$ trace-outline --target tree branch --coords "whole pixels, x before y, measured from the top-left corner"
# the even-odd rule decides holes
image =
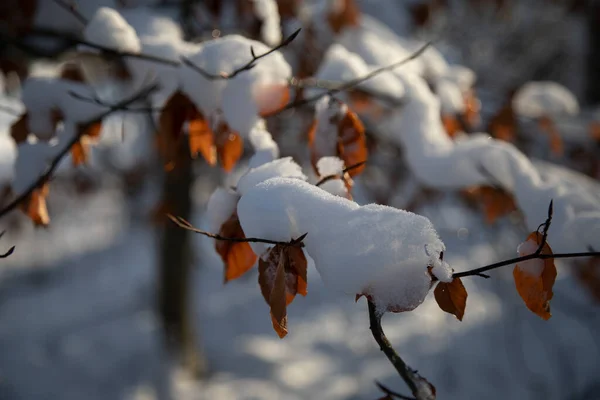
[[[294,40],[300,32],[302,28],[299,28],[279,44],[262,54],[257,56],[254,52],[253,47],[250,47],[250,51],[252,58],[244,65],[236,69],[230,73],[221,72],[217,74],[212,74],[195,64],[189,59],[182,56],[181,61],[188,66],[200,74],[205,78],[209,80],[227,80],[233,78],[242,72],[249,70],[255,67],[257,61],[286,46]]]
[[[381,325],[381,315],[377,312],[375,304],[368,300],[368,305],[370,325],[373,337],[379,345],[381,349],[410,389],[416,400],[435,400],[435,389],[432,384],[422,377],[414,370],[409,367],[395,351],[385,335]]]
[[[79,141],[81,137],[85,132],[87,128],[100,121],[111,113],[145,97],[159,88],[159,84],[153,84],[141,90],[133,96],[118,103],[112,108],[104,112],[82,125],[81,129],[68,141],[64,147],[52,160],[46,171],[41,175],[22,193],[11,202],[0,210],[0,219],[14,209],[30,195],[33,191],[41,186],[49,180],[62,159],[68,154],[72,146]]]
[[[548,215],[546,221],[538,227],[538,233],[542,228],[542,239],[538,247],[534,253],[498,262],[474,269],[458,273],[453,273],[452,278],[460,278],[470,276],[478,276],[486,278],[490,277],[482,273],[498,268],[534,259],[546,259],[569,258],[587,257],[600,256],[600,252],[591,249],[587,252],[566,253],[550,254],[540,254],[547,243],[548,231],[552,222],[553,208],[553,201],[551,201],[548,208]]]
[[[327,95],[331,96],[331,95],[350,89],[375,76],[383,72],[392,70],[401,66],[419,57],[433,42],[428,42],[411,55],[404,59],[386,66],[380,67],[363,76],[335,86],[324,92],[311,97],[306,98],[289,103],[285,106],[267,115],[266,117],[270,117],[278,114],[284,111],[304,105],[314,102]],[[320,81],[323,86],[325,81]]]
[[[0,254],[0,258],[6,258],[11,255],[14,251],[15,250],[15,246],[12,246],[6,253],[2,254]],[[0,234],[0,238],[4,235],[6,231],[2,231]]]
[[[304,247],[303,240],[308,234],[307,232],[299,237],[288,242],[275,241],[266,239],[256,238],[236,238],[226,237],[216,234],[211,233],[195,228],[191,223],[180,217],[176,217],[167,213],[167,217],[175,224],[184,229],[218,240],[236,242],[257,243],[261,243],[285,246],[290,247]]]

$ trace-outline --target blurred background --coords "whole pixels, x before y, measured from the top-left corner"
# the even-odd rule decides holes
[[[15,244],[15,253],[0,261],[0,400],[59,399],[63,400],[262,399],[372,399],[383,396],[374,384],[376,380],[402,393],[409,392],[370,335],[366,302],[330,292],[313,268],[309,269],[309,294],[289,306],[289,335],[281,341],[272,330],[268,308],[257,287],[257,268],[235,281],[223,285],[223,265],[212,240],[175,227],[164,218],[167,211],[188,218],[196,227],[207,228],[206,204],[215,187],[235,185],[252,152],[248,150],[231,174],[194,159],[179,176],[166,174],[150,136],[124,113],[111,129],[123,140],[94,149],[89,165],[72,168],[70,157],[65,158],[52,181],[48,204],[51,221],[49,227],[35,227],[18,209],[0,220],[0,253]],[[377,22],[399,37],[434,42],[434,46],[451,63],[470,67],[476,76],[469,107],[477,115],[465,123],[465,115],[445,115],[449,134],[484,132],[513,143],[530,157],[546,179],[582,188],[600,202],[600,132],[600,2],[577,0],[336,0],[255,1],[276,4],[282,37],[302,26],[300,37],[284,50],[298,78],[313,77],[332,39],[315,22],[320,12],[339,17],[343,27],[356,17]],[[545,322],[525,308],[514,287],[511,267],[492,271],[490,279],[464,279],[469,295],[464,321],[442,312],[431,297],[411,313],[385,315],[383,328],[397,351],[436,387],[440,399],[600,399],[600,313],[600,277],[598,259],[558,263],[559,273],[552,304],[553,318]],[[22,82],[31,74],[52,74],[67,53],[75,50],[82,27],[70,6],[89,20],[100,6],[118,9],[131,25],[150,20],[174,26],[187,40],[199,42],[234,33],[268,42],[259,29],[265,18],[251,0],[5,0],[0,6],[0,65],[3,75],[3,105],[16,104]],[[362,109],[371,154],[364,173],[355,179],[354,200],[361,204],[376,202],[414,211],[430,218],[448,248],[445,257],[455,270],[464,270],[511,257],[528,232],[518,211],[509,209],[492,218],[468,193],[420,187],[404,161],[403,150],[377,135],[378,121],[370,109]],[[516,91],[529,81],[554,81],[566,87],[580,103],[579,114],[552,116],[554,137],[541,120],[517,114],[511,102]],[[292,155],[308,172],[310,165],[306,135],[314,112],[309,106],[267,120],[283,156]],[[9,152],[0,147],[0,164],[13,164]],[[8,132],[9,118],[0,111],[3,131]]]

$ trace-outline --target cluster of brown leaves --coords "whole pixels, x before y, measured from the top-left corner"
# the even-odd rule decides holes
[[[243,153],[243,141],[237,132],[232,131],[225,121],[218,121],[215,127],[211,127],[209,122],[188,97],[178,90],[167,100],[159,118],[159,131],[157,139],[159,149],[165,161],[165,168],[170,171],[177,166],[177,161],[181,155],[179,151],[181,141],[184,136],[183,127],[187,123],[189,150],[194,159],[199,153],[209,165],[214,166],[219,161],[226,171],[230,171],[235,165]]]
[[[470,89],[463,94],[463,99],[465,108],[462,114],[458,115],[454,115],[442,114],[441,119],[446,132],[452,139],[461,132],[466,132],[470,131],[478,125],[480,120],[480,113],[481,105],[474,89]]]
[[[311,161],[314,168],[317,172],[316,165],[320,158],[328,156],[336,156],[343,160],[346,166],[354,165],[366,161],[368,157],[368,153],[364,126],[356,114],[348,108],[345,113],[338,113],[332,117],[329,121],[318,121],[315,119],[311,125],[308,135],[309,146],[311,153]],[[334,129],[326,129],[324,133],[330,137],[324,139],[329,145],[325,149],[317,145],[317,139],[322,140],[316,137],[318,123],[328,123]],[[366,166],[362,165],[359,167],[349,171],[350,178],[360,174]],[[337,107],[336,100],[332,100],[329,104],[333,107]]]
[[[513,196],[507,192],[501,189],[488,186],[482,186],[463,190],[462,193],[466,201],[476,206],[481,206],[487,223],[492,224],[501,217],[509,214],[517,210],[517,207]]]

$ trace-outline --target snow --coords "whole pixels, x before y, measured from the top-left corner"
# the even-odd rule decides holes
[[[443,114],[452,115],[457,115],[463,112],[465,108],[465,105],[462,92],[459,86],[453,82],[443,79],[436,83],[436,93],[439,98],[441,106],[441,110]]]
[[[221,226],[233,213],[236,209],[239,197],[236,193],[228,189],[219,187],[211,195],[208,202],[206,212],[208,220],[209,232],[214,233],[220,232]]]
[[[135,30],[116,10],[107,7],[103,7],[98,9],[85,28],[83,34],[84,38],[89,42],[119,51],[125,51],[135,53],[140,52],[141,48],[140,42]]]
[[[0,133],[0,187],[12,181],[14,176],[14,166],[17,156],[16,144],[9,134],[7,130],[2,130]]]
[[[301,167],[293,161],[292,157],[286,157],[284,158],[278,159],[251,169],[246,172],[239,180],[236,187],[238,193],[243,196],[248,191],[260,183],[271,178],[278,177],[283,177],[292,178],[300,180],[306,180],[307,178],[303,173]]]
[[[544,267],[544,260],[538,259],[533,259],[531,260],[523,261],[518,263],[517,266],[519,269],[526,272],[530,275],[534,277],[539,277],[543,271]],[[530,239],[518,245],[517,252],[520,257],[526,256],[532,254],[536,252],[539,246],[534,240]]]
[[[246,235],[281,241],[288,241],[308,233],[304,241],[306,253],[314,260],[315,266],[326,284],[336,291],[353,295],[360,293],[370,295],[381,313],[392,308],[406,310],[411,310],[421,304],[429,291],[431,279],[427,270],[445,248],[428,218],[405,211],[374,204],[362,206],[341,197],[334,196],[319,188],[301,180],[285,178],[274,178],[262,182],[243,194],[238,204],[238,214],[242,228]],[[263,254],[266,249],[264,244],[251,243],[256,254]],[[449,268],[446,264],[440,264],[438,269]]]
[[[515,95],[513,101],[513,106],[518,114],[526,117],[535,118],[539,118],[544,116],[553,117],[558,117],[566,115],[573,115],[579,113],[579,105],[577,100],[573,94],[565,87],[555,82],[528,82],[519,89]]]
[[[279,157],[279,148],[277,144],[273,139],[270,133],[266,129],[264,121],[262,121],[250,131],[249,140],[254,150],[254,154],[251,158],[248,164],[249,168],[254,168],[266,163],[273,161]]]
[[[320,158],[317,162],[317,169],[321,177],[332,175],[342,175],[344,167],[344,162],[340,158],[333,156],[328,157],[324,157]]]
[[[149,38],[155,39],[160,38],[165,40],[178,41],[183,40],[183,34],[181,28],[177,22],[163,13],[158,13],[150,8],[144,7],[135,7],[137,8],[124,9],[120,10],[121,15],[134,30],[141,40]]]
[[[282,41],[282,35],[280,25],[280,19],[276,0],[253,0],[254,12],[262,23],[261,28],[261,38],[268,46],[276,46]]]

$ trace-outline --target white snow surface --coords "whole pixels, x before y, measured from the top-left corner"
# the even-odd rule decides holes
[[[341,175],[343,171],[344,167],[344,161],[337,157],[333,156],[324,157],[320,158],[317,162],[317,169],[321,177],[332,175]]]
[[[250,132],[249,136],[249,140],[254,150],[254,154],[249,161],[248,168],[254,168],[275,160],[279,158],[279,148],[277,144],[273,139],[270,133],[266,129],[264,121],[260,121]]]
[[[222,225],[233,213],[236,209],[239,198],[239,195],[229,189],[218,187],[212,194],[209,199],[207,206],[206,213],[208,220],[209,228],[209,232],[218,233]]]
[[[107,7],[103,7],[98,9],[85,28],[83,34],[84,38],[92,43],[104,46],[115,50],[132,52],[136,53],[141,50],[140,42],[135,30],[121,15],[118,11]]]
[[[526,117],[537,118],[544,116],[553,117],[557,117],[569,115],[576,115],[579,111],[579,105],[575,96],[565,87],[555,82],[545,81],[539,82],[529,82],[522,86],[517,92],[513,100],[513,106],[518,114]]]
[[[276,0],[253,0],[254,11],[258,18],[262,21],[261,32],[261,36],[263,41],[270,46],[276,46],[281,42],[282,37],[278,7]]]
[[[262,182],[243,194],[238,204],[238,213],[241,225],[246,235],[281,241],[288,241],[308,233],[304,241],[307,254],[314,260],[315,266],[326,284],[336,291],[353,295],[360,293],[371,295],[381,313],[390,307],[411,310],[421,304],[429,291],[431,279],[426,268],[435,265],[445,247],[428,218],[405,211],[375,204],[360,206],[354,202],[331,194],[302,180],[283,178],[274,178]],[[260,243],[251,243],[256,254],[264,254],[266,246]],[[440,263],[438,269],[449,269],[449,265]]]
[[[286,177],[305,181],[307,178],[302,171],[302,168],[290,157],[286,157],[266,163],[254,168],[249,169],[239,180],[236,187],[237,192],[242,196],[248,191],[260,183],[271,178],[278,177]]]

